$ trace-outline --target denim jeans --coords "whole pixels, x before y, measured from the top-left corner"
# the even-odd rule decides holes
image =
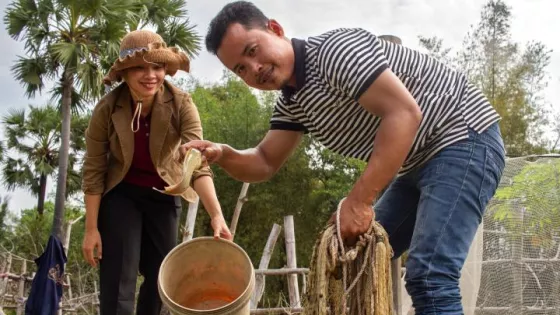
[[[495,193],[505,165],[505,151],[498,124],[496,123],[480,134],[469,128],[469,138],[446,147],[425,164],[393,181],[374,207],[377,219],[388,232],[396,258],[409,248],[405,277],[406,288],[412,299],[416,314],[441,314],[450,315],[463,314],[459,284],[460,274],[471,244],[482,219],[486,206]]]

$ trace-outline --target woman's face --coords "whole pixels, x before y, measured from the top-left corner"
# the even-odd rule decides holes
[[[145,63],[143,65],[126,69],[123,74],[123,78],[133,92],[133,93],[137,98],[148,99],[152,99],[163,83],[166,71],[164,64]]]

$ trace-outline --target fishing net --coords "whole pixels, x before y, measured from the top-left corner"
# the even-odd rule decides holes
[[[339,219],[339,206],[336,223],[328,225],[322,232],[315,245],[311,262],[307,289],[303,297],[303,315],[324,315],[330,312],[331,315],[379,315],[392,314],[392,291],[390,264],[392,253],[387,234],[381,226],[373,220],[367,232],[359,238],[358,242],[351,248],[346,247],[342,241],[337,230]]]

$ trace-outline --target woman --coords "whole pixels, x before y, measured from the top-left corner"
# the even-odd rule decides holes
[[[155,190],[179,182],[182,177],[182,165],[179,159],[182,144],[202,137],[202,129],[198,112],[189,95],[164,80],[165,75],[174,75],[178,70],[189,71],[189,61],[187,56],[176,48],[169,48],[160,36],[146,29],[128,33],[122,40],[119,57],[104,80],[106,84],[123,81],[120,85],[101,99],[94,109],[86,134],[86,151],[83,169],[83,189],[86,207],[86,229],[83,245],[83,255],[92,266],[96,266],[95,249],[100,263],[100,308],[102,314],[133,314],[134,308],[136,282],[138,270],[144,277],[138,298],[137,309],[138,314],[160,314],[161,304],[157,288],[157,278],[160,264],[166,255],[176,244],[178,218],[182,208],[180,198],[163,194]],[[212,174],[208,166],[204,166],[193,173],[190,189],[181,196],[190,202],[198,195],[210,217],[215,236],[231,240],[232,237],[226,224],[213,185]]]

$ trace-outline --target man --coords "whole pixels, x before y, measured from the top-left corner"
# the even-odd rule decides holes
[[[486,206],[496,190],[504,165],[504,149],[498,125],[499,116],[479,90],[469,83],[464,75],[421,53],[381,39],[362,29],[338,29],[303,40],[286,38],[282,26],[276,21],[268,18],[251,3],[240,1],[226,5],[211,22],[206,39],[206,48],[250,86],[262,90],[282,90],[281,95],[274,110],[269,131],[257,147],[240,151],[227,145],[195,140],[186,146],[200,149],[208,161],[217,164],[233,177],[243,182],[259,182],[271,178],[290,156],[307,131],[334,152],[368,161],[367,167],[341,204],[340,227],[343,239],[350,245],[369,227],[373,213],[372,206],[380,191],[390,185],[374,207],[375,217],[387,230],[396,258],[408,249],[406,287],[411,296],[417,314],[463,314],[458,283],[461,269]]]

